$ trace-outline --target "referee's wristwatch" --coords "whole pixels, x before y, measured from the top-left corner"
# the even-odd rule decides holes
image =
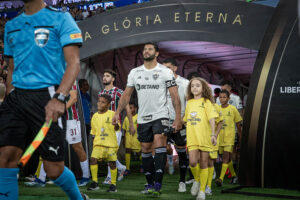
[[[65,104],[67,99],[67,96],[62,93],[56,93],[53,95],[53,99],[54,98]]]

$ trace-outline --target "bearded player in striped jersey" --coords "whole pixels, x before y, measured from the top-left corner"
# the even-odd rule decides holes
[[[111,104],[109,108],[109,110],[116,111],[118,107],[120,99],[124,91],[114,85],[114,82],[116,78],[116,72],[110,69],[106,69],[104,70],[103,79],[103,83],[105,87],[98,95],[99,97],[103,94],[109,94],[112,98]],[[126,171],[126,166],[122,164],[119,160],[116,160],[116,166],[118,170],[118,181],[119,181],[123,180],[125,171]],[[134,135],[135,131],[134,127],[130,110],[128,105],[126,108],[126,113],[128,117],[130,134]],[[111,184],[111,176],[110,169],[108,166],[108,173],[106,178],[103,184]],[[117,132],[117,139],[119,147],[122,139],[122,134],[121,132]]]

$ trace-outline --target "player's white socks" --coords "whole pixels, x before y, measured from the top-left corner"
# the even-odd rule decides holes
[[[81,167],[83,175],[81,176],[84,178],[89,178],[90,177],[89,170],[88,159],[82,162],[80,162]]]
[[[41,181],[45,182],[46,180],[46,172],[45,172],[43,163],[42,162],[40,169],[39,177],[38,177]]]
[[[111,175],[110,168],[108,165],[108,171],[107,178],[111,179]]]
[[[171,165],[173,165],[173,155],[167,155],[168,164]]]
[[[116,166],[118,170],[122,170],[122,169],[126,168],[126,166],[121,164],[117,159],[116,164]]]

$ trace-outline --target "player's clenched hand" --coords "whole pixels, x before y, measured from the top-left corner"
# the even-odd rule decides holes
[[[54,98],[50,100],[45,107],[46,119],[46,121],[48,124],[51,118],[55,123],[57,121],[60,116],[64,114],[65,110],[65,104]]]
[[[211,141],[214,146],[217,144],[217,139],[215,135],[212,135],[211,137]]]
[[[118,123],[120,120],[119,114],[115,114],[112,119],[112,124],[114,125],[118,124]]]
[[[182,123],[180,118],[176,118],[173,123],[172,128],[174,128],[174,132],[177,132],[182,129]]]
[[[129,125],[129,133],[132,135],[136,134],[135,133],[135,128],[133,126]]]

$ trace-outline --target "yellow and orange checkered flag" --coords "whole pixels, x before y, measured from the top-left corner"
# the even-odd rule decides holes
[[[42,142],[46,136],[50,128],[52,121],[52,119],[51,119],[48,124],[45,122],[32,142],[26,150],[22,157],[21,158],[18,163],[18,165],[20,168],[25,166],[30,159],[33,154],[35,151],[39,146]]]

